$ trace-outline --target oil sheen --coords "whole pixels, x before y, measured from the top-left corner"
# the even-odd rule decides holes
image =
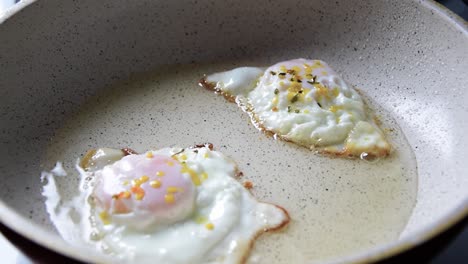
[[[366,87],[360,87],[365,101],[381,120],[382,127],[394,150],[389,157],[373,162],[356,159],[331,158],[317,154],[301,146],[268,137],[260,132],[251,124],[249,116],[238,109],[237,105],[198,86],[198,80],[205,74],[223,71],[245,65],[241,63],[225,63],[223,64],[169,66],[160,68],[151,73],[136,75],[125,81],[101,90],[78,109],[56,133],[49,146],[43,164],[45,168],[53,168],[56,161],[62,161],[67,172],[72,173],[77,159],[89,149],[101,147],[121,148],[129,147],[141,153],[147,150],[178,146],[188,146],[208,142],[213,143],[215,148],[236,161],[243,175],[239,180],[253,182],[252,192],[258,200],[281,205],[290,213],[291,221],[287,228],[277,233],[267,233],[258,238],[247,262],[252,263],[297,263],[326,261],[362,251],[383,243],[397,240],[406,225],[416,201],[417,189],[417,168],[412,150],[391,114],[383,111],[366,98]],[[78,190],[79,176],[77,172],[73,179],[58,176],[57,183],[64,200],[74,196]]]

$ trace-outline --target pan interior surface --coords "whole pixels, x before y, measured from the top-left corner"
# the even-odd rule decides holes
[[[416,200],[417,178],[415,158],[410,147],[396,123],[389,114],[381,111],[377,113],[380,117],[396,150],[391,156],[376,162],[342,159],[318,156],[311,151],[293,144],[274,140],[263,135],[250,124],[249,117],[233,104],[198,86],[196,81],[205,73],[242,65],[239,61],[227,65],[212,64],[202,65],[169,66],[156,70],[154,74],[133,77],[117,86],[112,86],[87,102],[75,116],[71,117],[52,139],[45,156],[44,168],[52,168],[55,161],[63,161],[68,172],[76,172],[65,178],[57,177],[63,199],[67,200],[64,194],[75,194],[80,176],[73,168],[78,157],[90,148],[105,147],[123,148],[128,146],[141,154],[147,150],[173,146],[185,147],[210,141],[218,149],[238,162],[239,168],[244,174],[240,181],[250,180],[254,185],[252,192],[258,199],[283,206],[290,214],[292,221],[285,230],[262,235],[252,253],[251,261],[258,259],[265,263],[304,262],[308,260],[323,261],[342,256],[386,242],[396,240],[408,221]]]
[[[466,123],[468,94],[467,90],[468,40],[466,28],[441,15],[433,6],[415,1],[203,1],[139,1],[138,5],[124,1],[37,1],[0,25],[0,36],[7,36],[0,44],[2,70],[0,74],[0,130],[2,134],[0,168],[2,176],[0,197],[4,203],[43,228],[55,232],[48,219],[41,194],[40,171],[51,169],[56,160],[64,161],[70,171],[76,159],[88,149],[98,147],[130,147],[139,151],[177,145],[182,147],[209,141],[219,150],[235,159],[247,179],[254,183],[253,194],[261,200],[275,202],[290,210],[293,221],[286,231],[265,235],[259,239],[251,261],[270,255],[278,260],[301,261],[307,259],[319,261],[343,257],[394,241],[418,240],[415,234],[427,228],[435,230],[459,208],[466,211],[468,182],[468,140],[464,135],[468,128]],[[267,138],[252,126],[247,116],[234,105],[196,86],[197,79],[204,74],[246,65],[262,66],[297,57],[321,59],[329,63],[346,81],[362,90],[368,103],[381,117],[385,128],[394,129],[388,135],[396,148],[395,155],[377,165],[356,161],[323,157],[292,144]],[[78,177],[59,182],[67,195],[72,195],[78,183]],[[20,233],[21,227],[6,223]],[[35,234],[23,234],[41,241]],[[66,252],[79,258],[82,253]]]

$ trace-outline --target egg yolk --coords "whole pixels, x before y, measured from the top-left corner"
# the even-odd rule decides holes
[[[195,200],[195,186],[190,176],[184,175],[185,166],[175,159],[171,157],[159,155],[153,155],[152,153],[144,155],[130,155],[115,163],[105,167],[100,171],[96,172],[96,185],[94,189],[93,194],[97,202],[99,209],[111,215],[120,215],[129,214],[135,216],[145,217],[146,222],[150,218],[154,218],[156,222],[162,219],[166,219],[170,222],[185,217],[192,212]]]

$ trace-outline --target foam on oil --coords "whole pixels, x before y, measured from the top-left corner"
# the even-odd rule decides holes
[[[191,65],[164,67],[150,74],[135,76],[117,85],[103,89],[98,95],[92,98],[59,130],[51,141],[44,163],[45,167],[53,167],[56,161],[62,161],[66,170],[71,173],[77,159],[90,148],[105,147],[121,148],[129,147],[139,152],[171,146],[189,146],[206,142],[214,143],[215,148],[236,160],[244,175],[241,181],[250,180],[254,185],[252,192],[260,200],[279,204],[288,210],[292,219],[288,227],[280,232],[263,234],[256,242],[249,261],[253,263],[298,263],[308,261],[316,262],[347,255],[386,242],[398,239],[410,216],[416,200],[417,190],[417,171],[414,155],[402,132],[389,113],[384,112],[367,100],[370,107],[376,111],[395,150],[392,156],[374,163],[362,161],[324,157],[316,154],[305,148],[264,136],[250,123],[249,116],[232,103],[198,86],[197,82],[203,74],[222,71],[243,65],[236,63],[232,64]],[[80,180],[77,173],[75,181],[57,179],[57,184],[62,187],[66,199],[75,195]],[[364,94],[367,89],[360,87]]]

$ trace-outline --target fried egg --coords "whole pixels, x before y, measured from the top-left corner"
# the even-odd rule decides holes
[[[47,209],[53,222],[61,235],[69,242],[93,247],[124,262],[149,263],[239,263],[245,260],[257,236],[264,232],[281,228],[289,222],[288,213],[282,208],[273,204],[258,202],[236,178],[238,172],[236,164],[221,153],[213,150],[208,146],[189,148],[166,148],[141,154],[125,155],[121,150],[101,149],[88,152],[77,166],[82,178],[80,195],[69,201],[61,201],[60,191],[55,182],[55,177],[67,175],[59,166],[50,172],[44,172],[43,176],[48,182],[44,187]]]
[[[318,151],[322,153],[340,156],[369,158],[387,156],[391,151],[391,146],[372,116],[367,110],[365,103],[357,91],[350,86],[332,69],[325,62],[318,60],[295,59],[278,63],[268,68],[243,67],[224,72],[208,75],[200,81],[201,85],[224,95],[227,99],[237,102],[242,109],[249,113],[254,124],[260,129],[270,133],[280,138]]]

